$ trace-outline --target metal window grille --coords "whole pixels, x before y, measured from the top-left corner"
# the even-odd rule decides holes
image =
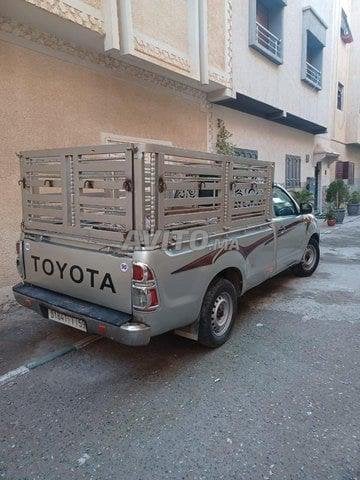
[[[320,70],[319,70],[310,63],[306,61],[306,76],[308,80],[309,80],[318,87],[321,87],[322,79],[322,74]]]
[[[285,181],[286,187],[291,187],[296,188],[301,186],[301,156],[288,155],[286,156],[285,173]]]
[[[258,44],[270,51],[274,55],[278,57],[281,55],[281,39],[279,38],[258,22],[256,22],[256,36]]]
[[[237,156],[244,158],[252,159],[257,160],[258,158],[258,151],[256,150],[246,149],[235,147],[234,150],[234,154]]]

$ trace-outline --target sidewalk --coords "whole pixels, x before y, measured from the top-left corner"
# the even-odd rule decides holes
[[[358,223],[360,226],[360,215],[358,216],[346,216],[344,220],[343,224],[337,224],[337,225],[333,227],[329,227],[327,224],[326,220],[321,219],[317,219],[320,228],[321,234],[328,234],[339,229],[343,228],[348,224]]]

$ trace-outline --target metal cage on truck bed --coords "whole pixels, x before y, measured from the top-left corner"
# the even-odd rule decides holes
[[[23,229],[28,232],[50,235],[92,239],[104,243],[121,244],[128,232],[134,230],[145,231],[152,235],[158,230],[173,231],[199,229],[220,233],[227,230],[253,226],[263,223],[271,217],[271,194],[274,167],[272,163],[255,160],[248,160],[234,156],[219,155],[153,144],[123,144],[20,152],[21,182],[23,192]]]

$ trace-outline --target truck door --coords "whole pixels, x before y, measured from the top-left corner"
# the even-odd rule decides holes
[[[274,214],[273,223],[275,228],[276,244],[276,272],[283,271],[291,265],[300,261],[302,257],[304,249],[304,241],[306,234],[306,225],[303,218],[294,202],[284,189],[277,186],[273,187],[273,206]]]

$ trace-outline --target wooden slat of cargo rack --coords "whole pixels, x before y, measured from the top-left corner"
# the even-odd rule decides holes
[[[123,180],[117,180],[119,181],[111,180],[107,181],[103,180],[99,180],[90,178],[89,179],[92,183],[94,189],[103,189],[124,191],[123,188]],[[86,188],[85,183],[88,180],[85,178],[86,179],[81,179],[79,182],[80,188]]]
[[[260,185],[266,184],[267,180],[266,176],[258,176],[254,178],[250,175],[246,175],[242,176],[238,175],[233,175],[233,181],[238,184],[242,184],[246,183]]]
[[[203,175],[211,177],[215,175],[219,175],[219,176],[223,173],[223,169],[217,166],[207,165],[201,166],[203,165],[171,165],[165,163],[164,168],[164,174],[166,175],[170,173],[182,173],[188,175]]]
[[[25,226],[29,228],[29,229],[40,230],[44,232],[45,232],[49,231],[58,233],[63,234],[65,233],[65,229],[61,222],[61,224],[53,224],[47,221],[42,222],[38,221],[30,220],[32,221],[26,221],[25,219]],[[58,220],[61,221],[61,219]]]
[[[58,218],[62,220],[63,211],[62,209],[54,208],[45,208],[41,207],[37,208],[28,206],[26,208],[26,214],[31,215],[42,216],[46,216],[54,218]]]
[[[60,194],[53,194],[49,193],[45,194],[32,194],[28,191],[24,191],[24,197],[26,201],[47,202],[58,203],[62,202],[62,195]]]
[[[247,179],[242,181],[243,180],[234,179],[234,184],[233,189],[236,189],[237,187],[242,188],[253,188],[254,186],[258,189],[266,189],[267,187],[267,182],[265,182],[265,180],[261,182],[257,181],[252,181],[252,182]]]
[[[124,177],[125,175],[126,164],[125,160],[113,161],[115,160],[104,160],[98,161],[95,160],[91,161],[87,161],[85,162],[79,161],[78,171],[83,172],[110,172],[115,171],[120,172],[124,172]]]
[[[124,197],[120,198],[102,197],[80,196],[79,197],[79,204],[83,205],[102,206],[113,207],[113,206],[126,208],[127,206],[127,199]]]
[[[52,163],[38,163],[30,165],[25,164],[24,167],[24,172],[27,173],[29,172],[34,173],[55,173],[60,174],[60,162],[56,162]]]
[[[87,213],[80,213],[80,217],[79,215],[80,220],[86,221],[90,221],[102,223],[119,224],[127,223],[126,222],[126,218],[125,213],[124,211],[124,216],[118,214],[116,215],[105,214]]]
[[[31,187],[46,187],[46,185],[44,183],[44,179],[40,179],[32,177],[26,180],[27,184]],[[58,178],[54,179],[52,178],[47,179],[52,181],[52,187],[56,187],[57,188],[62,187],[62,180]]]
[[[205,212],[187,212],[182,214],[177,212],[175,215],[170,213],[162,217],[166,222],[164,223],[175,222],[183,222],[195,220],[201,220],[205,221],[209,218],[221,216],[222,211],[221,209],[209,210]]]
[[[164,199],[164,205],[165,209],[173,207],[185,207],[190,206],[188,207],[195,206],[193,207],[216,204],[220,205],[221,201],[220,197],[212,196],[214,197],[199,197],[189,198],[191,197],[182,198]]]
[[[246,213],[246,214],[250,214],[258,212],[264,212],[264,216],[265,215],[267,207],[268,206],[264,205],[262,206],[247,208],[231,208],[230,211],[231,215],[238,215]]]
[[[200,179],[194,180],[193,182],[189,181],[180,182],[174,181],[170,179],[166,179],[166,186],[168,190],[180,190],[178,191],[187,190],[193,190],[197,191],[200,189],[199,186],[201,183],[201,190],[218,190],[222,189],[220,181],[206,181],[204,182]]]
[[[235,197],[235,196],[230,197],[230,201],[231,200],[235,202],[248,201],[254,201],[252,200],[259,201],[266,201],[266,199],[265,195],[262,195],[251,194],[247,195],[240,195]]]

